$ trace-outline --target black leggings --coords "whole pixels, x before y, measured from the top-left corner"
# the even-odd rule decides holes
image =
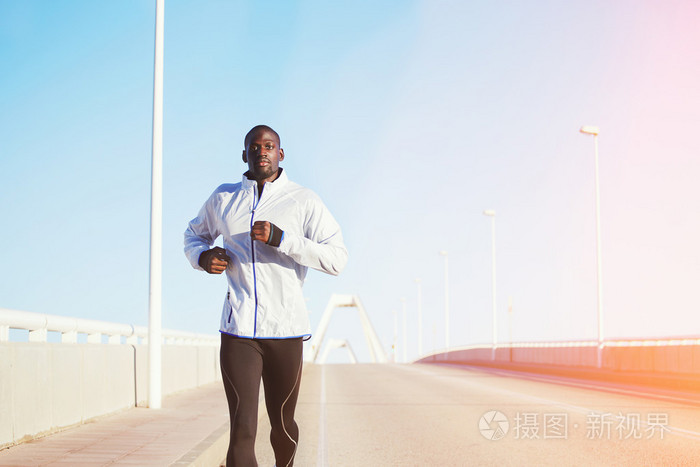
[[[298,396],[302,365],[302,338],[279,339],[261,339],[241,338],[222,333],[221,338],[220,365],[229,408],[231,430],[226,466],[245,467],[257,466],[254,449],[257,427],[259,386],[262,377],[264,388],[266,406],[271,425],[270,439],[275,455],[277,467],[292,466],[298,442],[298,427],[294,420],[294,414]]]

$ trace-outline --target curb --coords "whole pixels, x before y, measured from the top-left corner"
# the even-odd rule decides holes
[[[182,457],[171,465],[176,466],[209,467],[221,465],[226,456],[229,440],[229,422],[226,422]]]
[[[228,420],[206,438],[198,444],[174,463],[171,466],[187,467],[219,467],[225,465],[230,436],[230,423]],[[267,413],[264,402],[264,391],[261,385],[261,392],[258,401],[259,406],[258,421],[260,421]]]

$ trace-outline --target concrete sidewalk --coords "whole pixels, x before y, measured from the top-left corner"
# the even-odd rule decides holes
[[[227,404],[222,383],[217,382],[165,397],[162,409],[133,408],[113,415],[109,415],[70,429],[8,448],[0,450],[0,466],[89,466],[124,465],[157,466],[176,465],[217,466],[224,459],[228,443],[229,422]]]

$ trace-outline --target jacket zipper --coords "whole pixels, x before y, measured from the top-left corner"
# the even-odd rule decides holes
[[[254,294],[255,311],[254,318],[254,330],[253,337],[256,337],[257,333],[257,321],[258,307],[257,284],[256,276],[255,257],[255,253],[254,242],[251,237],[251,248],[252,262],[253,272]],[[252,229],[254,222],[255,211],[260,200],[259,196],[256,202],[255,196],[257,188],[257,186],[254,186],[253,191],[253,207],[251,212],[251,216],[250,227],[252,231]]]
[[[230,291],[228,291],[226,296],[227,302],[229,305],[229,309],[230,309],[229,313],[228,322],[229,324],[231,322],[232,314],[232,307],[230,303]]]

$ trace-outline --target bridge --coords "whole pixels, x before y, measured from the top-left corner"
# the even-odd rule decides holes
[[[427,355],[412,364],[320,364],[323,333],[319,333],[305,366],[297,413],[301,433],[296,465],[343,466],[442,465],[696,465],[700,455],[700,339],[610,341],[600,350],[597,342],[554,342],[454,348]],[[216,338],[174,331],[163,331],[163,408],[155,410],[144,408],[146,330],[138,327],[0,310],[0,447],[0,465],[219,465],[225,454],[228,432],[226,401],[218,372]],[[275,464],[267,439],[270,426],[261,403],[256,451],[260,465]],[[28,342],[9,342],[9,329],[29,330]],[[361,303],[339,297],[335,305],[361,307]],[[329,339],[328,347],[345,347],[346,342]],[[599,349],[603,357],[598,367]]]

